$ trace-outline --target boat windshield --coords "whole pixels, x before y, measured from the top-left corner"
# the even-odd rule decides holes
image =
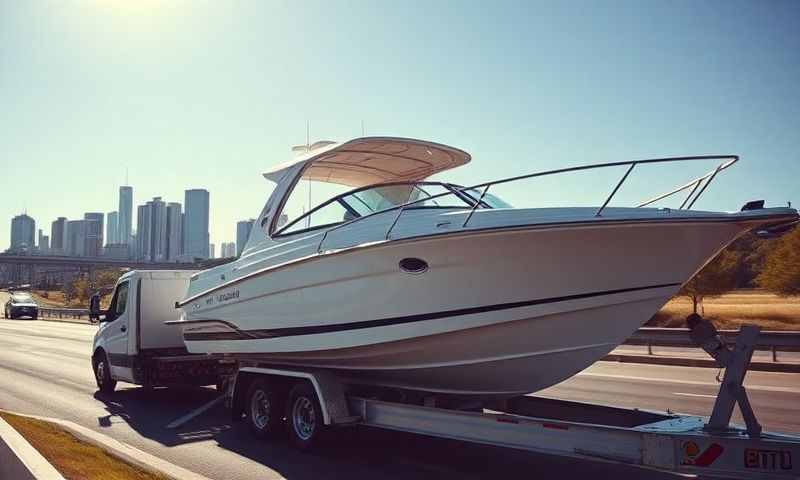
[[[486,207],[494,209],[507,208],[513,208],[513,206],[492,193],[487,192],[481,201],[482,207]],[[481,198],[483,191],[482,189],[474,188],[463,190],[463,193],[469,196],[472,201],[476,201]],[[452,184],[450,186],[455,189],[462,189],[465,188],[458,185]]]
[[[410,209],[433,208],[472,208],[474,201],[471,197],[455,194],[424,200],[426,198],[453,192],[453,188],[447,184],[432,182],[407,182],[409,183],[381,184],[349,191],[328,200],[312,209],[307,213],[282,221],[277,234],[287,234],[334,225],[411,202],[420,201],[406,208]],[[287,203],[291,202],[294,191]],[[286,207],[283,215],[288,215]]]

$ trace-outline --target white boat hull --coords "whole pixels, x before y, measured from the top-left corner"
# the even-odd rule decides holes
[[[190,352],[231,354],[281,364],[336,369],[360,382],[459,394],[506,395],[535,391],[565,380],[604,356],[644,323],[708,260],[751,225],[730,221],[652,222],[571,226],[535,226],[451,234],[380,243],[307,258],[252,275],[196,298],[185,305],[184,339]],[[430,265],[424,274],[402,272],[397,263],[403,258],[420,258]]]

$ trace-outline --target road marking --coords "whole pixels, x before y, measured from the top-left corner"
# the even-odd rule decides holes
[[[699,394],[680,392],[672,392],[673,395],[692,397],[712,398],[716,398],[716,395],[704,394]]]
[[[707,382],[687,380],[656,378],[636,376],[580,372],[575,376],[619,379],[658,383],[709,386],[718,388],[720,384],[713,382]],[[791,393],[800,394],[800,389],[796,388],[758,385],[745,385],[746,390],[757,390],[775,392]]]
[[[220,395],[219,397],[204,405],[179,418],[170,423],[165,427],[168,429],[172,429],[177,428],[203,413],[220,403],[226,398],[225,395]]]

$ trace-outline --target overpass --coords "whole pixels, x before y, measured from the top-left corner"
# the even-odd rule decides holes
[[[84,273],[91,275],[94,271],[111,268],[124,268],[146,270],[202,270],[230,262],[234,258],[212,259],[188,263],[147,262],[99,257],[85,257],[34,255],[0,254],[0,278],[5,282],[19,282],[37,284],[43,279],[53,281],[55,276],[60,277],[59,283],[63,282],[63,276]]]

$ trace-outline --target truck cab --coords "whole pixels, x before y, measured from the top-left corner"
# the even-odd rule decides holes
[[[99,390],[108,393],[113,391],[118,380],[148,387],[178,384],[207,385],[217,383],[219,360],[207,355],[189,354],[184,345],[182,327],[164,323],[180,319],[181,310],[175,308],[175,303],[184,296],[193,271],[179,270],[156,270],[152,271],[132,271],[122,275],[116,284],[108,311],[99,312],[100,325],[93,342],[92,365]]]

